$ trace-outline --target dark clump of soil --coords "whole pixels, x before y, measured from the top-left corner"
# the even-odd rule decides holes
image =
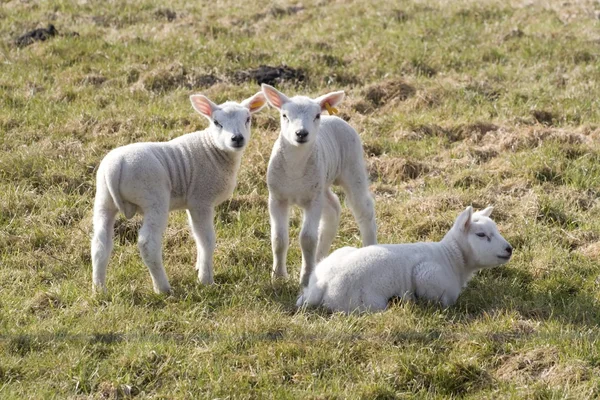
[[[306,80],[306,75],[304,71],[300,69],[296,69],[283,65],[275,67],[264,65],[260,65],[257,69],[241,70],[234,73],[233,77],[236,82],[240,83],[250,81],[254,81],[259,85],[263,83],[274,85],[280,84],[284,82],[299,83]]]
[[[19,47],[25,47],[32,44],[37,41],[45,41],[50,38],[59,34],[55,27],[49,23],[48,28],[41,28],[33,30],[21,36],[15,40],[15,44]]]
[[[166,8],[159,8],[154,14],[157,19],[165,19],[170,22],[176,19],[178,17],[177,16],[176,12],[170,9]]]
[[[539,123],[550,126],[553,125],[554,120],[555,118],[553,114],[551,112],[542,110],[532,110],[532,115],[538,123]]]

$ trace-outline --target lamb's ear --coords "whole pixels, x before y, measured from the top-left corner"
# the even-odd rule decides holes
[[[328,111],[332,108],[339,104],[344,99],[345,95],[344,91],[339,91],[335,92],[332,92],[325,95],[319,97],[314,100],[319,103],[321,107],[321,111]]]
[[[265,95],[266,99],[270,105],[280,110],[282,106],[289,101],[289,98],[271,86],[263,83],[261,86],[262,92]]]
[[[193,107],[197,112],[211,120],[212,120],[214,112],[219,109],[219,106],[214,103],[204,95],[193,95],[189,97]]]
[[[457,218],[454,224],[454,228],[455,227],[461,231],[467,231],[471,223],[471,221],[473,214],[473,208],[469,205]]]
[[[475,214],[483,216],[488,217],[490,216],[492,212],[494,207],[493,206],[489,206],[483,210],[476,212]]]
[[[263,92],[259,92],[247,99],[240,104],[245,107],[249,110],[251,114],[260,111],[267,103],[266,97]]]

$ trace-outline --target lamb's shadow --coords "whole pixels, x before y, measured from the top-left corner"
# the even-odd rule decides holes
[[[567,282],[556,283],[552,288],[541,288],[534,285],[535,278],[528,271],[507,267],[502,267],[493,269],[482,271],[470,282],[454,306],[447,310],[448,318],[476,318],[486,313],[507,312],[516,312],[524,318],[544,321],[553,320],[563,323],[586,326],[597,326],[600,322],[600,310],[594,297],[583,288]]]

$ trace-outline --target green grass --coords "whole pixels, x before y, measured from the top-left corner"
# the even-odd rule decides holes
[[[600,202],[600,56],[598,31],[600,6],[594,2],[456,1],[342,2],[306,0],[298,13],[288,8],[295,3],[173,1],[169,7],[178,15],[171,22],[157,0],[133,2],[0,1],[0,398],[378,398],[597,398],[600,394]],[[259,90],[254,82],[238,83],[234,77],[237,70],[282,63],[305,70],[307,81],[279,85],[285,93],[314,95],[344,88],[348,95],[339,110],[362,135],[376,201],[380,243],[439,240],[465,205],[495,206],[494,216],[503,234],[515,246],[515,258],[506,266],[477,274],[454,307],[441,309],[425,304],[395,303],[385,313],[359,316],[329,315],[322,311],[294,311],[300,256],[297,240],[301,213],[291,214],[290,282],[270,283],[271,256],[265,180],[266,166],[279,121],[273,109],[258,113],[233,199],[217,208],[216,286],[201,287],[194,272],[195,247],[182,212],[173,213],[165,237],[164,262],[175,293],[167,297],[155,295],[135,244],[140,218],[117,220],[115,250],[108,271],[108,294],[91,295],[90,235],[95,169],[109,149],[132,142],[170,139],[206,126],[189,106],[188,95],[203,92],[216,101],[243,99]],[[61,33],[78,31],[79,37],[65,35],[21,49],[10,44],[17,36],[52,21]],[[357,226],[346,207],[334,247],[360,244]],[[217,76],[222,82],[203,86],[202,75]]]

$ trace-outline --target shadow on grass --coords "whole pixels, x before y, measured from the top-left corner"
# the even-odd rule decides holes
[[[498,312],[517,312],[524,318],[542,321],[554,321],[583,326],[597,326],[600,322],[600,310],[594,297],[585,291],[573,281],[568,279],[548,279],[536,281],[534,277],[526,271],[513,268],[502,267],[481,272],[477,277],[470,282],[455,306],[448,309],[448,318],[475,318],[485,313]]]

